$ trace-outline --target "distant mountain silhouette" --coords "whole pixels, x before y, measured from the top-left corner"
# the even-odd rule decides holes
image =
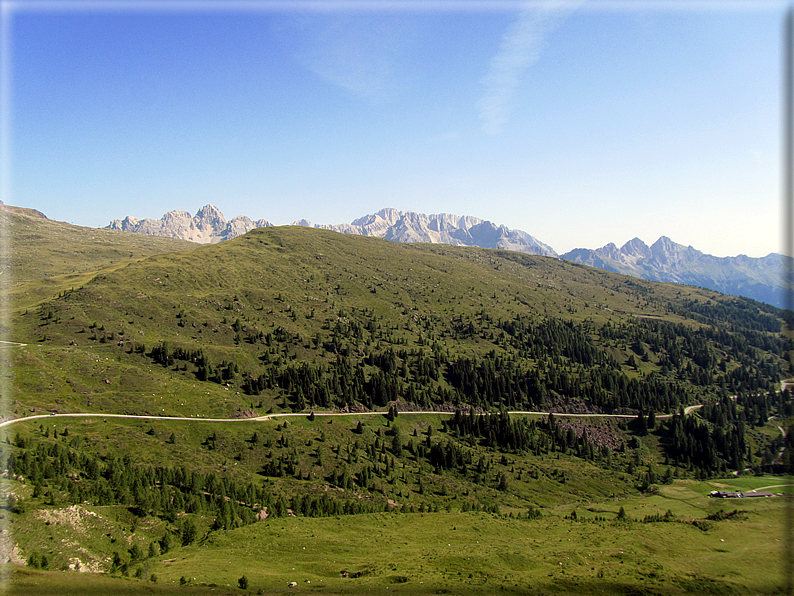
[[[783,274],[784,256],[774,253],[762,258],[753,258],[742,255],[735,257],[717,257],[703,253],[690,246],[683,246],[662,235],[650,248],[639,238],[632,239],[619,249],[612,242],[596,250],[578,248],[562,255],[563,259],[607,270],[654,281],[672,282],[708,288],[727,294],[744,296],[780,307],[784,307],[784,291]]]

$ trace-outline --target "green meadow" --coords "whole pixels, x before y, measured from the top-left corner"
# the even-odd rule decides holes
[[[295,518],[269,520],[214,536],[201,544],[185,548],[173,556],[155,558],[147,563],[146,573],[156,575],[157,582],[129,579],[87,579],[75,572],[14,572],[12,594],[38,593],[50,583],[58,586],[83,585],[126,593],[238,593],[322,593],[347,594],[395,592],[405,594],[559,593],[654,594],[718,593],[739,594],[778,593],[783,582],[781,563],[783,552],[783,499],[762,499],[740,503],[740,513],[702,528],[692,525],[691,518],[702,519],[726,507],[734,512],[735,501],[715,502],[699,494],[709,488],[708,483],[673,485],[652,498],[630,498],[548,512],[540,520],[524,520],[483,513],[379,514],[317,519]],[[621,505],[631,518],[672,511],[676,521],[645,523],[638,521],[614,521]],[[237,587],[242,575],[249,580],[247,592]],[[565,519],[575,510],[577,520]]]

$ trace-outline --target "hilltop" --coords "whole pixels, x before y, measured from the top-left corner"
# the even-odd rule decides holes
[[[139,236],[101,229],[78,226],[49,219],[40,211],[0,204],[0,226],[9,232],[10,250],[6,260],[2,264],[2,281],[20,283],[47,279],[63,275],[90,273],[111,265],[147,257],[156,254],[193,248],[196,244],[167,237],[143,238]]]
[[[0,228],[5,234],[7,248],[0,263],[0,291],[8,293],[17,308],[30,306],[67,288],[84,284],[100,271],[113,269],[125,263],[157,254],[188,249],[196,244],[168,237],[146,237],[109,230],[78,226],[49,219],[39,211],[0,204]]]

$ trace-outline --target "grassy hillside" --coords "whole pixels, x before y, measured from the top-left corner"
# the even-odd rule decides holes
[[[342,593],[347,594],[388,593],[407,594],[581,594],[585,593],[710,594],[774,593],[782,579],[773,562],[781,556],[779,544],[765,534],[761,526],[782,521],[770,502],[743,504],[744,512],[702,530],[689,522],[689,514],[703,520],[714,506],[686,486],[675,486],[657,498],[620,501],[628,509],[643,517],[649,511],[681,510],[673,522],[593,521],[597,514],[578,508],[576,521],[552,515],[534,521],[474,513],[450,513],[406,515],[370,514],[341,520],[290,518],[264,522],[217,536],[203,546],[185,547],[176,558],[153,560],[147,570],[157,576],[157,582],[116,579],[115,586],[102,577],[106,590],[111,586],[129,590],[132,584],[145,593],[220,594]],[[15,594],[42,594],[41,587],[56,581],[59,588],[79,581],[84,588],[92,583],[73,574],[38,573],[21,577]],[[615,506],[598,508],[598,516],[614,515]],[[243,575],[249,580],[246,592],[236,587]],[[287,586],[291,582],[298,584],[291,591]]]
[[[741,482],[746,489],[787,483],[758,475],[780,468],[785,429],[794,413],[787,392],[777,392],[779,380],[790,375],[790,341],[783,336],[782,312],[766,305],[695,288],[643,281],[554,259],[486,249],[407,244],[304,228],[264,228],[228,242],[173,252],[165,239],[114,233],[92,245],[84,236],[85,261],[51,259],[47,268],[15,286],[11,339],[28,344],[0,348],[4,366],[12,375],[5,396],[8,415],[83,412],[239,419],[235,422],[45,417],[8,426],[0,458],[6,504],[0,522],[11,522],[4,549],[27,570],[10,567],[14,593],[63,593],[82,590],[161,593],[281,593],[295,580],[294,592],[482,593],[494,591],[566,593],[768,593],[780,585],[779,576],[761,571],[766,557],[781,550],[776,531],[786,498],[746,500],[736,515],[715,515],[726,503],[705,497],[709,488]],[[57,249],[45,239],[52,223],[25,213],[28,241],[21,234],[16,253],[46,260]],[[627,413],[626,419],[585,419],[507,414],[508,410]],[[75,581],[77,567],[107,575]],[[689,416],[681,411],[688,404],[706,404]],[[256,420],[255,416],[301,413],[296,416]]]
[[[196,244],[171,238],[150,237],[107,230],[82,227],[49,219],[38,211],[0,204],[0,229],[5,231],[6,252],[0,275],[0,289],[10,294],[17,309],[32,306],[45,297],[50,297],[64,290],[84,284],[101,270],[111,270],[123,263],[161,253],[188,249]]]
[[[215,380],[201,394],[218,395],[217,384],[230,393],[230,410],[328,409],[359,406],[380,408],[393,401],[429,408],[463,403],[485,408],[532,409],[541,404],[577,401],[597,409],[629,408],[669,412],[716,395],[770,389],[788,371],[787,342],[781,335],[780,311],[752,301],[688,287],[642,281],[553,259],[493,250],[431,245],[408,245],[326,231],[290,227],[259,229],[233,241],[128,263],[22,313],[15,322],[15,339],[40,346],[16,353],[18,401],[31,405],[86,408],[88,399],[116,411],[145,411],[133,396],[157,387],[162,394],[161,412],[177,412],[197,394],[194,383]]]

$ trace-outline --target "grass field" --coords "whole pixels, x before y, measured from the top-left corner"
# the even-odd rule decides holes
[[[114,593],[188,594],[193,593],[460,594],[508,593],[521,594],[569,594],[592,593],[619,594],[774,594],[783,583],[783,498],[746,500],[739,503],[740,514],[696,527],[690,519],[702,519],[722,508],[729,513],[738,501],[720,501],[702,496],[711,483],[678,482],[656,495],[577,507],[577,521],[570,520],[571,507],[548,512],[539,520],[524,520],[481,513],[373,514],[335,518],[279,518],[211,536],[207,541],[146,562],[145,577],[157,576],[157,583],[64,573],[12,571],[12,594],[43,594],[50,581],[65,595],[71,582],[86,582],[79,589],[95,586],[96,593],[112,589]],[[651,523],[614,521],[621,505],[630,518],[671,511],[677,521]],[[244,575],[249,579],[248,590],[239,590],[237,580]],[[593,521],[596,516],[610,521]]]

